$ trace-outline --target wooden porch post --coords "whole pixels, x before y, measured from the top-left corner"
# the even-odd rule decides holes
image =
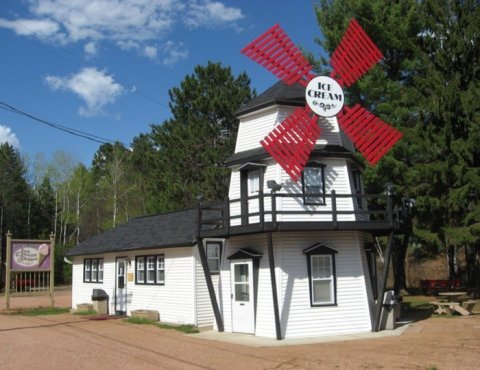
[[[276,281],[275,268],[273,247],[273,243],[272,232],[268,232],[267,235],[269,264],[272,289],[272,293],[274,312],[276,335],[277,340],[283,339],[282,337],[280,317],[279,311],[278,298],[277,288]]]
[[[391,259],[392,252],[394,239],[394,230],[392,229],[389,235],[385,257],[384,261],[385,261],[382,281],[381,282],[379,293],[377,298],[377,302],[374,320],[372,331],[376,332],[380,330],[379,325],[380,327],[380,322],[382,310],[385,291],[388,274],[389,267]]]
[[[214,288],[208,263],[204,245],[203,246],[203,241],[200,236],[201,226],[201,213],[200,204],[197,204],[197,245],[201,262],[205,277],[214,315],[217,323],[218,331],[223,333],[224,327],[223,319],[220,312],[219,307]]]

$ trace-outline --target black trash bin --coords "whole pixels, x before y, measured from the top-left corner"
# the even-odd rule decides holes
[[[108,314],[108,301],[109,297],[107,293],[104,290],[100,289],[93,289],[92,298],[93,307],[97,314]]]

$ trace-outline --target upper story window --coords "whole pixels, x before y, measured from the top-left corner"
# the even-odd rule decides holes
[[[84,260],[84,282],[100,283],[103,282],[103,258],[88,258]]]
[[[352,192],[353,190],[353,194],[358,195],[362,194],[362,186],[361,175],[360,171],[356,170],[352,170],[352,177],[353,187]],[[359,209],[363,208],[362,203],[363,205],[362,198],[360,197],[356,197],[356,202],[357,206]]]
[[[220,242],[207,242],[206,244],[206,248],[207,262],[209,267],[210,273],[214,274],[218,274],[220,270],[222,243]]]
[[[257,168],[257,170],[252,170],[248,172],[248,191],[249,195],[253,195],[258,193],[260,189],[260,172]]]
[[[307,164],[302,174],[302,187],[304,199],[304,204],[309,205],[325,205],[325,188],[324,165],[315,162]]]

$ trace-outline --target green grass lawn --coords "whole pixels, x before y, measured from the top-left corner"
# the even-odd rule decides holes
[[[15,310],[15,311],[11,313],[15,315],[32,316],[36,316],[51,315],[68,313],[71,309],[64,307],[36,307],[38,308],[34,308]]]
[[[126,319],[123,321],[135,324],[146,325],[153,325],[159,328],[164,329],[171,329],[179,331],[188,334],[192,334],[197,333],[199,332],[197,328],[195,326],[191,325],[174,325],[156,322],[149,320],[145,318],[135,317],[130,317]]]

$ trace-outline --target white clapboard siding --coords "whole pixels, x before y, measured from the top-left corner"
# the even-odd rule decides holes
[[[224,251],[225,250],[221,273],[220,290],[221,309],[224,320],[225,331],[232,332],[232,323],[231,306],[232,298],[231,293],[230,260],[227,258],[241,248],[249,248],[263,254],[260,260],[258,283],[257,282],[258,289],[256,299],[257,304],[256,309],[256,317],[255,334],[261,336],[274,338],[276,335],[273,308],[272,293],[267,250],[267,240],[265,234],[258,235],[244,236],[240,238],[236,238],[226,239]],[[280,277],[279,270],[277,267],[277,281],[279,286],[279,279]]]
[[[135,284],[135,280],[126,282],[127,297],[127,315],[133,310],[142,309],[150,309],[158,311],[162,321],[181,324],[196,324],[194,293],[195,280],[194,267],[195,261],[192,247],[157,249],[145,251],[123,253],[118,255],[112,254],[104,255],[104,284],[83,283],[83,257],[74,257],[72,285],[72,304],[75,309],[78,303],[90,303],[93,288],[99,288],[105,290],[109,296],[109,313],[115,312],[115,256],[128,257],[131,261],[131,266],[127,266],[127,273],[135,273],[135,256],[163,254],[165,259],[165,285],[145,285]],[[99,256],[88,256],[88,258],[103,257]]]
[[[235,151],[236,153],[261,147],[260,141],[274,128],[277,121],[278,111],[278,107],[269,107],[267,109],[244,116],[240,120]]]
[[[371,304],[369,297],[368,277],[366,271],[362,238],[355,232],[309,232],[307,233],[284,233],[274,234],[274,254],[282,333],[287,338],[330,335],[352,333],[367,332],[371,330]],[[231,238],[226,241],[225,256],[227,257],[240,248],[251,248],[263,254],[260,263],[258,282],[255,335],[270,337],[276,337],[266,235]],[[337,306],[310,307],[310,292],[306,256],[301,251],[319,242],[324,243],[338,252],[335,256],[337,279]],[[230,260],[224,260],[220,285],[221,307],[226,331],[232,331],[230,272]]]
[[[214,325],[214,317],[213,310],[203,269],[197,247],[195,247],[194,257],[195,255],[195,293],[196,299],[196,325],[199,327],[208,327]],[[211,276],[213,285],[218,298],[219,284],[220,279],[219,274],[212,274]],[[206,244],[207,240],[203,243]]]
[[[115,311],[114,307],[115,285],[115,256],[111,254],[106,256],[100,255],[90,255],[87,257],[78,256],[73,258],[72,273],[72,308],[76,309],[78,304],[87,303],[92,303],[91,297],[94,289],[102,289],[109,295],[109,312],[111,313]],[[84,258],[104,258],[104,279],[103,283],[84,283],[83,278]]]
[[[320,161],[325,165],[325,188],[326,194],[330,194],[333,189],[337,194],[351,194],[351,189],[346,160],[341,158],[325,158]],[[280,198],[279,203],[281,203],[280,209],[287,211],[301,211],[306,209],[314,211],[332,211],[331,198],[326,198],[326,204],[317,206],[313,205],[308,206],[304,205],[302,196],[295,198]],[[306,214],[280,215],[278,221],[332,221],[332,214],[318,215],[310,215]],[[353,215],[353,204],[351,196],[344,198],[336,198],[337,211],[351,211],[352,214],[338,215],[338,221],[355,221],[355,216]],[[298,182],[293,182],[285,171],[282,170],[281,180],[283,185],[282,192],[298,194],[302,194],[302,184],[300,179]]]
[[[280,265],[282,271],[281,298],[281,309],[282,327],[286,338],[316,336],[364,332],[371,331],[371,318],[366,289],[366,281],[362,264],[361,248],[359,238],[355,232],[314,232],[316,233],[293,234],[295,233],[281,234],[281,239],[278,243],[282,251]],[[311,307],[308,273],[307,268],[307,260],[302,251],[318,242],[323,243],[336,250],[335,260],[337,279],[337,306]]]

